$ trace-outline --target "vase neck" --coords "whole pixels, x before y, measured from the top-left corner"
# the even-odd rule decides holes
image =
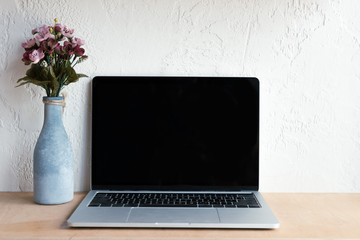
[[[43,98],[44,106],[44,111],[45,109],[44,118],[44,123],[53,123],[62,122],[63,109],[64,105],[64,101],[63,97],[45,97]]]

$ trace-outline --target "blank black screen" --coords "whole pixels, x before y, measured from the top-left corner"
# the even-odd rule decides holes
[[[223,190],[258,189],[259,150],[258,142],[259,128],[259,84],[256,78],[187,77],[186,77],[94,77],[92,85],[92,189],[118,189],[205,190]]]

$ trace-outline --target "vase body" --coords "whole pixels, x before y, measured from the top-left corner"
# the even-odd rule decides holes
[[[62,121],[63,106],[60,104],[64,101],[63,97],[44,97],[43,99],[45,108],[44,117],[44,123],[39,137],[34,150],[33,168],[34,184],[34,202],[41,204],[60,204],[68,202],[73,199],[74,185],[73,160],[73,154],[72,147]]]

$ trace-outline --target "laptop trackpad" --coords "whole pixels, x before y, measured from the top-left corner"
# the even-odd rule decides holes
[[[163,208],[132,208],[130,215],[127,222],[142,223],[219,223],[219,218],[216,209],[189,209],[183,208],[185,209]]]

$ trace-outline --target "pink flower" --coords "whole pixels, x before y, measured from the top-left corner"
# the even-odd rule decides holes
[[[36,28],[32,30],[32,33],[33,35],[40,31],[39,29],[41,28]]]
[[[76,38],[76,37],[72,39],[71,42],[73,47],[80,46],[81,46],[85,44],[85,41],[80,39],[81,38]]]
[[[43,34],[37,33],[36,35],[35,33],[35,37],[36,41],[40,43],[40,42],[45,40],[49,38],[50,34],[50,33]]]
[[[65,55],[64,54],[64,51],[63,46],[58,45],[58,46],[55,47],[55,53],[60,55],[61,56]]]
[[[87,55],[84,55],[80,58],[85,60],[89,57]]]
[[[42,41],[41,43],[41,47],[46,53],[51,54],[54,50],[59,44],[58,42],[57,42],[53,39],[49,39],[46,41]]]
[[[48,31],[50,27],[45,25],[41,26],[43,27],[36,28],[32,30],[32,34],[35,35],[35,34],[40,32],[44,32]]]
[[[49,28],[49,26],[44,25],[40,28],[35,29],[32,31],[35,31],[35,35],[34,36],[37,42],[39,43],[44,40],[48,39],[49,37],[54,38],[54,36],[50,33]]]
[[[69,41],[65,41],[64,44],[64,48],[63,48],[66,54],[70,56],[71,55],[74,53],[74,50],[71,43]]]
[[[26,42],[22,43],[22,47],[25,49],[27,49],[31,48],[36,44],[36,40],[35,39],[31,39]]]
[[[24,65],[28,65],[32,62],[31,61],[29,57],[30,51],[26,51],[23,55],[22,61],[26,64]]]
[[[59,43],[53,39],[49,39],[47,42],[47,45],[51,48],[53,49],[59,45]]]
[[[63,26],[62,30],[61,28],[61,34],[62,34],[67,37],[69,38],[73,37],[74,29],[70,29],[66,26]]]
[[[64,27],[63,26],[63,25],[57,23],[55,26],[55,33],[58,34],[56,33],[61,33],[62,32]]]
[[[35,49],[33,50],[29,53],[29,56],[28,56],[31,61],[35,64],[39,62],[42,58],[44,58],[45,55],[42,49],[38,49],[38,50]]]
[[[85,49],[81,48],[80,46],[76,46],[74,50],[75,55],[78,56],[83,56],[85,52]]]

